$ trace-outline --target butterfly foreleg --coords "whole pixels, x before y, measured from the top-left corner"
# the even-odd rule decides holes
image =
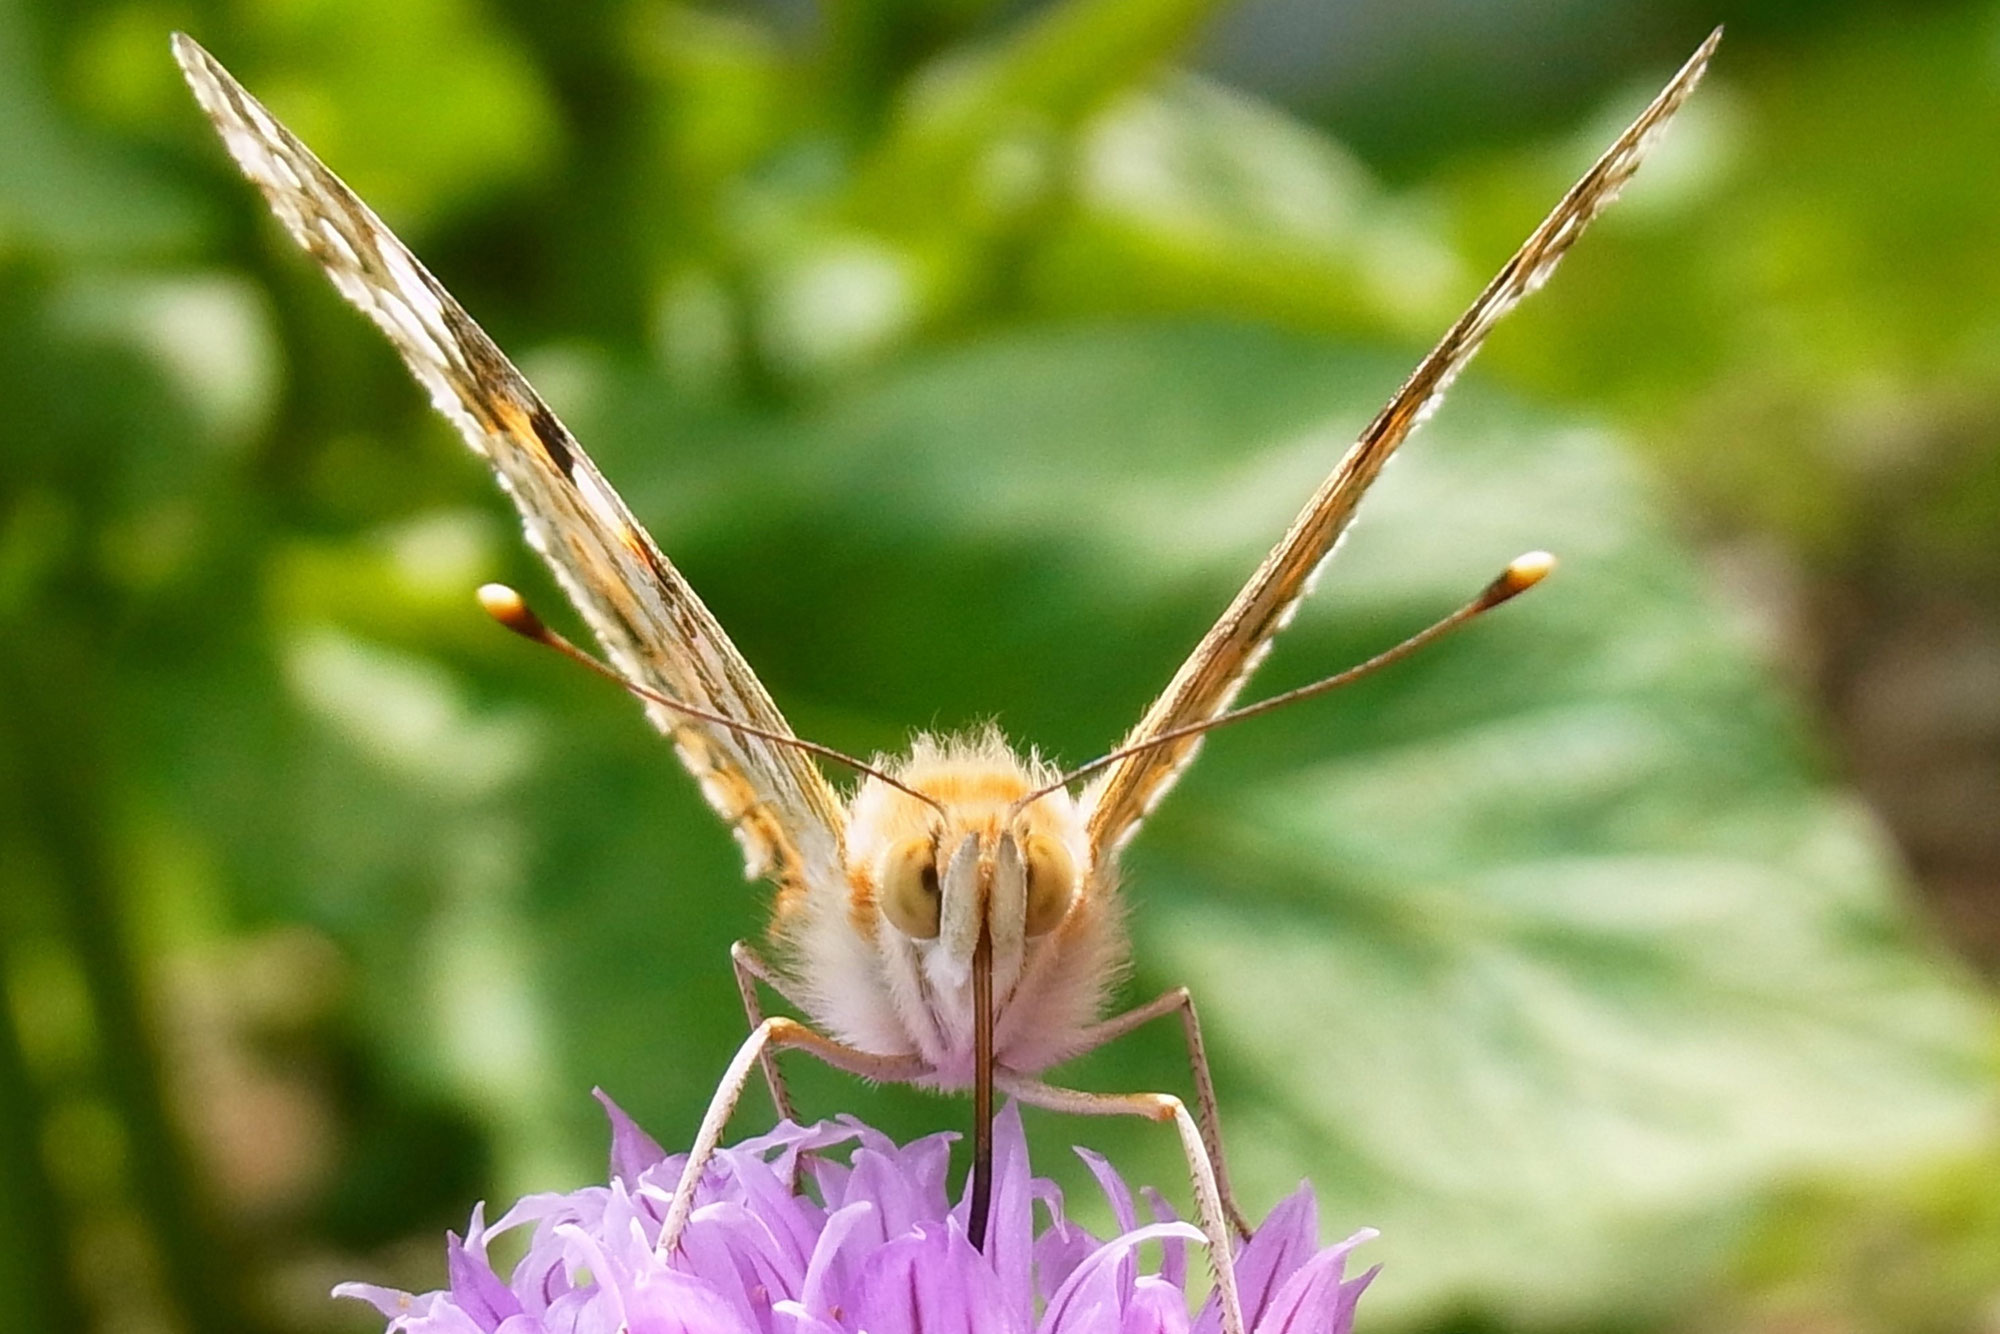
[[[909,1082],[926,1074],[930,1068],[916,1056],[882,1056],[858,1050],[829,1038],[790,1018],[774,1017],[761,1021],[733,1058],[711,1100],[690,1151],[660,1233],[658,1251],[671,1256],[693,1210],[696,1191],[753,1070],[766,1054],[790,1048],[805,1051],[832,1067],[877,1082]]]
[[[789,992],[783,977],[745,942],[740,940],[731,945],[732,967],[750,1029],[755,1030],[766,1020],[756,988],[759,982],[769,987],[795,1009],[805,1009]],[[776,1059],[776,1052],[767,1045],[758,1059],[779,1120],[797,1121],[797,1117]]]
[[[1200,1226],[1208,1241],[1211,1270],[1221,1309],[1223,1334],[1247,1334],[1235,1277],[1233,1243],[1230,1226],[1226,1220],[1215,1172],[1201,1131],[1180,1098],[1164,1093],[1100,1094],[1052,1086],[1040,1080],[996,1070],[996,1085],[1026,1104],[1057,1112],[1092,1116],[1131,1115],[1161,1122],[1174,1122],[1188,1163]]]
[[[1147,1003],[1095,1024],[1085,1031],[1077,1056],[1104,1046],[1155,1019],[1178,1011],[1186,1043],[1196,1103],[1195,1112],[1201,1137],[1211,1163],[1222,1210],[1239,1235],[1247,1239],[1253,1231],[1235,1199],[1230,1184],[1219,1123],[1219,1107],[1195,1005],[1187,987],[1176,987]]]

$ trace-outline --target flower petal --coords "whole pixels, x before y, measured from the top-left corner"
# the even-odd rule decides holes
[[[1163,1244],[1163,1258],[1159,1275],[1177,1289],[1185,1290],[1188,1270],[1187,1243],[1179,1239],[1168,1239]],[[1179,1215],[1158,1191],[1150,1187],[1143,1187],[1141,1193],[1146,1200],[1155,1221],[1178,1221]]]
[[[755,1334],[757,1326],[744,1323],[735,1307],[698,1279],[669,1270],[658,1270],[645,1275],[625,1297],[626,1327],[630,1334]]]
[[[610,1149],[610,1175],[615,1180],[622,1180],[629,1186],[635,1186],[646,1170],[665,1160],[667,1155],[660,1145],[645,1132],[600,1088],[594,1088],[591,1093],[605,1111],[612,1127],[612,1141]]]
[[[427,1294],[420,1298],[406,1292],[377,1285],[355,1282],[344,1282],[334,1287],[330,1294],[336,1298],[361,1300],[374,1306],[384,1316],[398,1318],[416,1311],[420,1302],[427,1307],[438,1299],[439,1294]]]
[[[1354,1246],[1377,1235],[1366,1228],[1336,1246],[1322,1250],[1286,1280],[1253,1325],[1254,1334],[1349,1334],[1356,1301],[1379,1270],[1379,1265],[1357,1279],[1343,1282],[1346,1257]]]
[[[804,1259],[791,1257],[766,1222],[741,1204],[725,1201],[702,1206],[693,1213],[670,1264],[680,1273],[699,1276],[707,1287],[730,1305],[748,1328],[768,1330],[774,1302],[798,1297],[805,1273]]]
[[[797,1192],[793,1177],[797,1155],[783,1151],[775,1163],[760,1154],[737,1149],[725,1151],[731,1184],[729,1196],[766,1224],[784,1254],[788,1267],[802,1276],[816,1240],[825,1223],[826,1211],[810,1198]]]
[[[1318,1249],[1317,1205],[1310,1187],[1304,1185],[1277,1205],[1235,1258],[1235,1272],[1244,1318],[1249,1329],[1256,1330],[1265,1308],[1278,1290]],[[1221,1334],[1219,1299],[1212,1291],[1193,1327],[1193,1334]]]
[[[1130,1191],[1123,1179],[1103,1156],[1078,1146],[1074,1151],[1085,1164],[1096,1180],[1110,1207],[1121,1234],[1129,1234],[1139,1225]],[[1130,1251],[1120,1261],[1116,1283],[1121,1292],[1132,1287],[1138,1274],[1136,1251]]]
[[[1067,1220],[1058,1207],[1053,1209],[1051,1225],[1033,1244],[1037,1291],[1045,1303],[1052,1301],[1077,1268],[1095,1252],[1100,1243],[1081,1226]]]
[[[775,1304],[774,1309],[779,1334],[850,1334],[842,1326],[830,1320],[808,1313],[801,1303],[788,1301]]]
[[[1028,1151],[1018,1105],[1010,1100],[994,1120],[994,1187],[987,1239],[987,1256],[1000,1285],[1001,1295],[1013,1323],[1022,1330],[1031,1327],[1034,1317],[1033,1184],[1029,1168]]]
[[[1146,1276],[1137,1280],[1119,1326],[1120,1334],[1188,1334],[1189,1324],[1186,1295],[1182,1286],[1158,1276]]]
[[[859,1301],[849,1316],[855,1327],[871,1334],[1026,1334],[1025,1327],[1015,1322],[1004,1301],[998,1278],[955,1223],[933,1222],[894,1239],[868,1258],[857,1286]]]
[[[849,1244],[858,1228],[875,1210],[868,1201],[856,1201],[830,1214],[817,1241],[802,1284],[800,1302],[804,1311],[815,1317],[835,1318],[835,1308],[852,1307],[855,1303],[850,1291],[851,1275],[858,1270],[858,1262],[851,1258],[851,1253],[859,1248]]]
[[[447,1272],[452,1301],[471,1318],[483,1334],[493,1334],[503,1320],[522,1313],[521,1304],[514,1294],[493,1272],[484,1252],[483,1206],[475,1208],[468,1235],[472,1240],[470,1246],[453,1233],[447,1233]]]
[[[1123,1179],[1103,1156],[1085,1148],[1077,1147],[1074,1151],[1092,1173],[1105,1197],[1121,1232],[1129,1232],[1138,1226],[1136,1212],[1130,1191]]]
[[[1153,1221],[1145,1224],[1123,1179],[1099,1156],[1083,1153],[1122,1231],[1104,1243],[1065,1217],[1062,1191],[1032,1174],[1018,1109],[1010,1103],[995,1120],[994,1192],[985,1253],[969,1245],[965,1204],[947,1198],[952,1135],[934,1135],[903,1146],[852,1118],[810,1127],[789,1124],[719,1152],[700,1182],[686,1229],[670,1254],[657,1245],[686,1157],[668,1156],[608,1099],[602,1099],[614,1129],[610,1184],[524,1198],[490,1228],[476,1208],[463,1238],[447,1236],[447,1289],[418,1296],[364,1284],[341,1285],[335,1295],[367,1301],[386,1318],[387,1334],[919,1334],[1214,1334],[1220,1321],[1212,1299],[1193,1323],[1187,1313],[1188,1246],[1205,1238],[1153,1191],[1142,1196]],[[1234,1262],[1252,1334],[1351,1334],[1355,1303],[1374,1275],[1345,1276],[1345,1254],[1372,1231],[1322,1251],[1312,1193],[1304,1188],[1280,1204]],[[488,1257],[490,1239],[517,1227],[530,1231],[522,1258],[504,1283]],[[1140,1249],[1157,1242],[1165,1257],[1158,1273],[1140,1273]],[[818,1184],[824,1204],[797,1188],[801,1171]],[[850,1161],[838,1162],[827,1152],[843,1145]]]
[[[1101,1246],[1077,1267],[1050,1302],[1039,1326],[1039,1334],[1094,1334],[1098,1331],[1120,1327],[1135,1283],[1129,1276],[1132,1255],[1143,1242],[1176,1237],[1199,1241],[1204,1236],[1196,1226],[1181,1221],[1140,1226]]]

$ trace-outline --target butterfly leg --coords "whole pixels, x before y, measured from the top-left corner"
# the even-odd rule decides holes
[[[664,1255],[673,1252],[693,1210],[696,1190],[755,1067],[767,1052],[788,1049],[802,1050],[833,1067],[875,1082],[908,1082],[924,1075],[930,1068],[916,1056],[882,1056],[856,1049],[826,1037],[791,1018],[775,1017],[763,1020],[741,1046],[718,1085],[698,1131],[663,1224],[657,1248]]]
[[[1053,1086],[1036,1079],[996,1070],[996,1084],[1008,1094],[1030,1105],[1057,1112],[1082,1115],[1132,1115],[1175,1124],[1188,1163],[1200,1225],[1208,1240],[1211,1270],[1221,1309],[1223,1334],[1247,1334],[1234,1269],[1233,1239],[1203,1135],[1181,1099],[1170,1094],[1144,1093],[1117,1095],[1086,1092]]]
[[[1118,1039],[1153,1020],[1178,1011],[1185,1037],[1196,1102],[1195,1115],[1213,1169],[1222,1210],[1239,1235],[1247,1239],[1253,1230],[1237,1204],[1229,1180],[1220,1129],[1218,1103],[1194,1002],[1187,987],[1176,987],[1150,1002],[1087,1028],[1078,1056]]]
[[[750,1028],[754,1031],[766,1020],[756,988],[759,982],[769,987],[794,1008],[803,1009],[774,969],[744,941],[738,940],[731,945],[732,966]],[[759,1062],[779,1119],[797,1123],[798,1119],[776,1060],[776,1052],[767,1045],[759,1057]]]

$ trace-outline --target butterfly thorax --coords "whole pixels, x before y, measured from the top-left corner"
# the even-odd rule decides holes
[[[1098,1017],[1124,960],[1125,946],[1110,866],[1094,865],[1083,814],[1069,793],[1060,789],[1022,804],[1055,776],[1039,759],[1020,756],[991,728],[968,738],[918,739],[907,758],[883,766],[908,792],[875,778],[864,779],[848,809],[842,884],[812,887],[782,903],[774,929],[785,940],[809,1010],[842,1040],[882,1055],[920,1055],[940,1087],[967,1086],[973,1071],[973,957],[983,932],[991,940],[996,1062],[1026,1074],[1069,1056],[1083,1030]]]

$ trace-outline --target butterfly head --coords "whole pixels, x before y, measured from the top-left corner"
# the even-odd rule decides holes
[[[1016,754],[991,730],[966,739],[935,741],[922,737],[893,774],[929,802],[873,778],[865,779],[853,802],[847,840],[848,876],[857,909],[876,919],[876,933],[914,951],[937,982],[954,983],[965,974],[982,928],[991,934],[999,983],[1031,944],[1058,932],[1081,900],[1089,867],[1089,846],[1081,814],[1067,791],[1057,790],[1023,806],[1020,800],[1050,779],[1044,765]]]

